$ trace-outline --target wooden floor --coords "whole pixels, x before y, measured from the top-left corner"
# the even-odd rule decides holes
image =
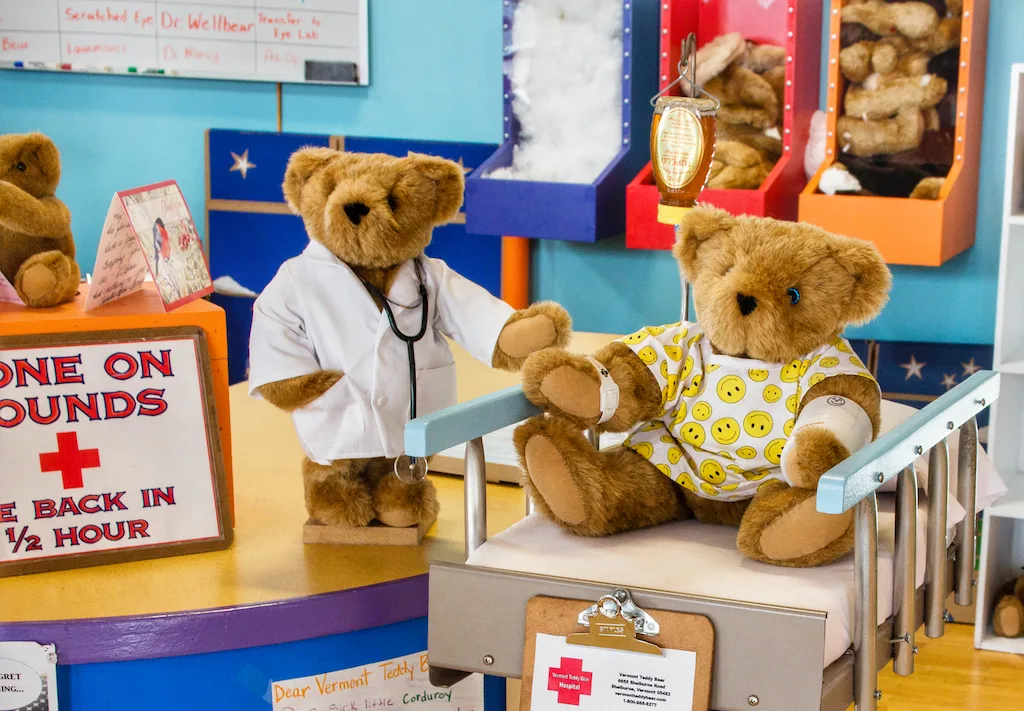
[[[940,640],[929,640],[921,632],[916,637],[920,650],[914,675],[907,677],[897,677],[888,666],[879,676],[879,686],[883,695],[878,707],[882,711],[1024,711],[1024,656],[976,651],[973,647],[973,626],[960,624],[946,625],[946,635]],[[508,711],[517,711],[520,691],[519,680],[510,680],[508,686]]]

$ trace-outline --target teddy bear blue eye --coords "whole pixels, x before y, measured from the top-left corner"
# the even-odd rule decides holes
[[[390,209],[393,213],[397,208],[398,205],[397,201],[393,195],[389,194],[387,198],[387,203]]]
[[[15,166],[18,171],[24,172],[27,170],[27,166],[24,162],[18,161]]]
[[[797,305],[800,300],[800,294],[799,290],[795,287],[790,287],[787,291],[788,297],[789,295],[791,305]]]

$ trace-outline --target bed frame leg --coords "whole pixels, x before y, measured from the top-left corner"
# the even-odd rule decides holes
[[[465,508],[465,552],[467,558],[486,541],[487,533],[486,488],[486,470],[483,439],[477,438],[467,443],[464,466]]]
[[[877,711],[876,685],[877,679],[877,506],[876,496],[873,491],[858,502],[855,513],[855,569],[856,607],[854,643],[855,659],[854,666],[856,711]]]
[[[960,431],[958,466],[958,500],[967,512],[963,521],[956,526],[957,546],[955,564],[955,599],[958,605],[969,606],[973,601],[973,589],[974,579],[976,518],[977,514],[976,495],[978,431],[976,418],[972,417],[961,426]]]
[[[947,522],[947,507],[949,480],[949,460],[947,442],[943,439],[930,450],[929,460],[928,513],[925,622],[925,635],[930,638],[941,638],[944,634],[945,620],[947,544],[946,540]]]
[[[893,602],[897,607],[895,614],[893,634],[893,668],[895,675],[908,676],[914,672],[916,606],[917,517],[918,513],[918,495],[916,469],[911,464],[898,475],[897,492],[893,590]]]

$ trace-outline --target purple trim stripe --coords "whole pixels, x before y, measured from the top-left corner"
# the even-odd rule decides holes
[[[216,652],[285,643],[362,630],[427,616],[428,576],[424,575],[348,590],[275,602],[152,615],[29,622],[0,623],[0,641],[33,641],[56,644],[60,665],[69,665],[162,658]]]

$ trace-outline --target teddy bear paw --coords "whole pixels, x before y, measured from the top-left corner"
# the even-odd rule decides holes
[[[76,263],[60,251],[49,251],[36,254],[24,262],[20,268],[15,280],[15,287],[19,295],[28,306],[36,308],[51,307],[70,300],[75,295],[80,277],[80,273]]]
[[[351,496],[313,501],[308,502],[307,510],[311,518],[321,524],[334,527],[353,528],[365,527],[376,517],[373,505],[368,493],[356,490],[352,492]]]
[[[552,413],[571,418],[586,427],[594,426],[600,418],[600,379],[594,365],[585,358],[559,349],[547,349],[529,356],[523,368],[523,380],[524,392],[530,401]]]
[[[499,336],[494,361],[494,366],[507,370],[517,370],[521,368],[526,357],[540,350],[551,347],[564,347],[568,342],[571,335],[571,319],[567,311],[555,302],[540,302],[517,312],[511,316]]]
[[[793,435],[793,440],[786,449],[782,465],[787,479],[792,485],[806,489],[814,489],[822,475],[850,456],[850,452],[836,437],[833,433],[822,427],[811,425],[800,429]]]
[[[403,528],[431,522],[436,518],[439,510],[439,503],[434,485],[428,479],[415,484],[402,483],[396,476],[385,475],[378,483],[373,494],[373,507],[378,520],[388,526],[399,528]]]

